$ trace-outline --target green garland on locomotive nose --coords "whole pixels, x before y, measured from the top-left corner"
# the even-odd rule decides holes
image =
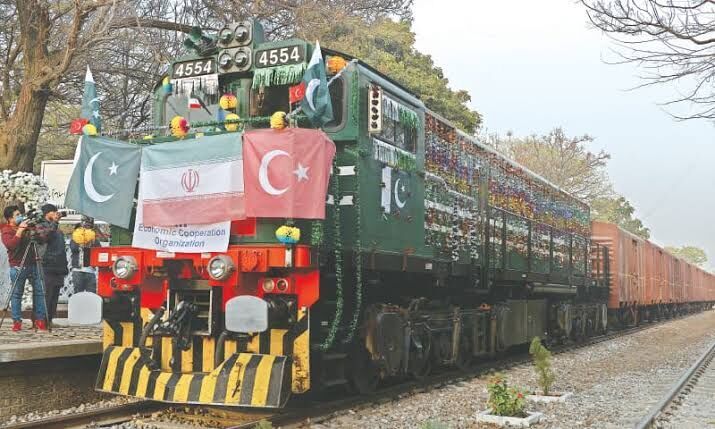
[[[336,281],[336,309],[325,340],[319,346],[320,351],[327,351],[335,345],[337,334],[341,324],[344,312],[344,291],[343,254],[343,245],[340,237],[341,227],[340,217],[339,172],[336,159],[333,168],[334,173],[331,179],[331,192],[333,196],[333,202],[334,214],[333,218],[335,271]],[[363,296],[362,261],[360,234],[361,223],[359,198],[360,192],[360,186],[359,171],[356,164],[355,175],[356,184],[353,199],[353,207],[355,211],[358,231],[353,250],[355,273],[355,298],[353,314],[345,336],[342,340],[342,344],[347,344],[353,341],[356,332],[359,325]],[[322,244],[323,232],[322,222],[314,221],[312,227],[311,244]],[[357,164],[359,153],[353,153]]]
[[[333,173],[331,182],[331,192],[333,196],[333,213],[334,241],[335,274],[336,278],[336,310],[327,335],[323,343],[319,345],[320,350],[325,351],[329,350],[334,344],[338,329],[342,319],[344,298],[343,293],[342,251],[342,242],[340,238],[340,212],[339,177],[337,165],[337,156],[333,162]]]

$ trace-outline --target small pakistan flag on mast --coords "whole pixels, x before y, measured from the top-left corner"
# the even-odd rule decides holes
[[[88,65],[86,73],[85,84],[82,103],[81,116],[83,118],[89,120],[89,123],[95,126],[98,134],[101,132],[101,119],[99,111],[99,99],[97,95],[96,86],[91,72]]]
[[[139,173],[141,150],[139,146],[103,137],[83,136],[78,152],[73,172],[69,182],[66,194],[65,205],[85,215],[93,217],[124,228],[128,228],[130,224],[134,197]]]
[[[333,120],[333,113],[331,100],[327,82],[325,65],[319,43],[316,40],[316,45],[309,63],[303,77],[303,81],[306,89],[305,96],[301,102],[301,109],[308,117],[314,126],[321,127]]]

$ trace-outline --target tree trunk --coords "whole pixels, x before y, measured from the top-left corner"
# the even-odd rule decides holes
[[[20,29],[20,45],[22,46],[24,75],[21,83],[19,95],[11,115],[0,127],[0,170],[5,169],[32,172],[37,147],[37,141],[50,91],[50,85],[57,84],[47,77],[52,74],[54,67],[49,60],[48,49],[49,31],[51,27],[48,3],[38,0],[17,0],[16,4]]]
[[[0,128],[0,170],[9,169],[17,171],[32,172],[37,147],[36,145],[44,114],[49,92],[47,89],[34,89],[29,85],[23,85],[12,116]]]

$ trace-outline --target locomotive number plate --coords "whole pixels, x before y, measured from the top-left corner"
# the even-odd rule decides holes
[[[293,46],[260,50],[256,51],[254,62],[257,68],[261,68],[301,63],[305,61],[305,45],[297,45]]]
[[[183,62],[174,64],[172,74],[173,79],[192,77],[216,73],[216,61],[212,58],[203,59]]]

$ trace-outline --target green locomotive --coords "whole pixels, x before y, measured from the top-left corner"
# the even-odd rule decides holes
[[[99,268],[99,293],[104,299],[105,351],[97,388],[103,391],[173,402],[269,407],[283,406],[289,394],[343,385],[366,393],[387,377],[422,376],[436,366],[453,365],[465,367],[477,358],[488,358],[539,335],[556,342],[605,331],[608,266],[607,250],[590,242],[589,206],[505,158],[431,111],[403,86],[358,59],[325,49],[334,119],[322,128],[337,148],[326,204],[327,219],[318,221],[264,218],[233,221],[229,250],[220,254],[161,253],[131,247],[131,231],[113,228],[112,246],[93,253],[93,261]],[[226,114],[236,114],[245,129],[268,127],[269,117],[277,111],[292,112],[292,126],[310,126],[295,108],[292,92],[301,79],[315,45],[302,40],[265,41],[260,22],[248,21],[228,25],[212,39],[197,32],[186,44],[194,53],[173,62],[165,79],[155,87],[153,125],[165,128],[177,115],[191,122],[189,139],[227,132]],[[242,309],[229,305],[231,297],[252,295],[268,303],[267,328],[260,332],[237,332],[226,325],[226,313]],[[275,230],[286,224],[301,230],[298,244],[279,243]],[[152,328],[159,319],[175,323],[175,335]],[[221,104],[225,93],[235,97],[236,103]],[[173,138],[153,137],[153,144]]]

